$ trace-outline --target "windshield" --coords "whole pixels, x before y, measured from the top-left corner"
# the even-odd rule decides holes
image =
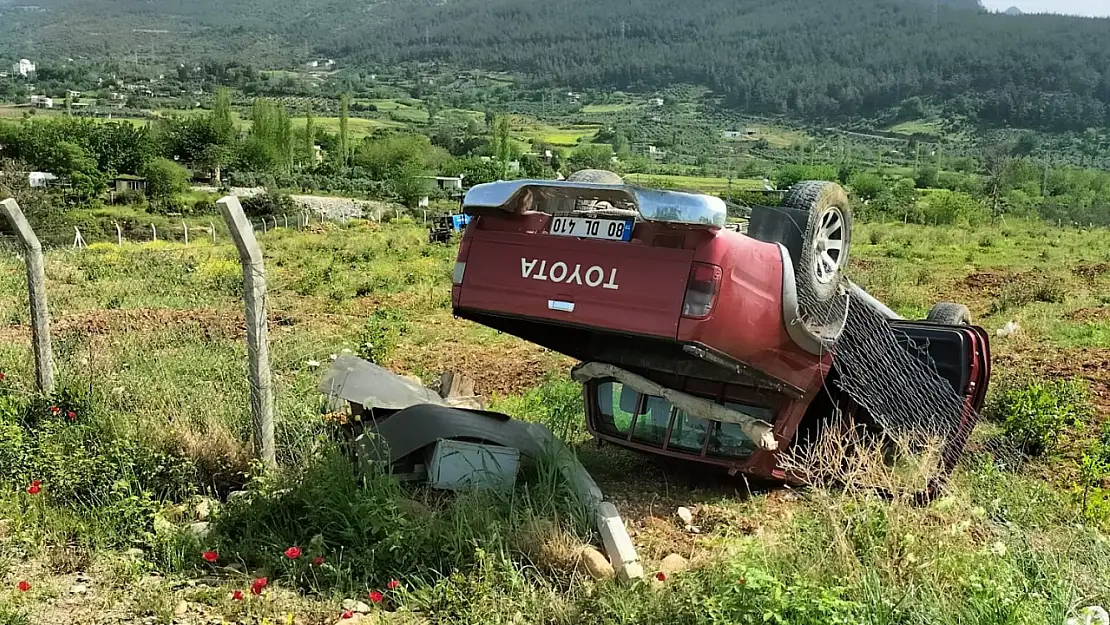
[[[623,437],[635,442],[700,455],[727,458],[748,458],[757,451],[757,445],[742,432],[739,425],[702,419],[677,408],[662,398],[643,394],[616,381],[605,381],[597,385],[596,402],[597,428],[603,432]],[[774,411],[764,407],[726,401],[726,407],[773,424]]]

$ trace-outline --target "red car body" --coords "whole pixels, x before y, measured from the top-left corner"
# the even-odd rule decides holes
[[[693,427],[705,435],[674,446],[675,427],[688,427],[696,418],[671,408],[669,417],[659,414],[652,435],[638,436],[638,422],[657,398],[637,398],[628,427],[608,425],[617,409],[603,381],[585,384],[588,428],[600,439],[645,452],[685,458],[766,477],[784,478],[774,456],[793,442],[804,420],[832,407],[818,404],[831,374],[832,355],[799,324],[793,267],[785,247],[713,225],[636,219],[624,240],[602,240],[550,234],[559,212],[486,207],[467,207],[474,215],[461,240],[452,288],[454,314],[523,338],[584,361],[599,361],[617,365],[666,387],[759,414],[770,414],[779,451],[757,449],[734,453],[713,453],[713,431],[728,439],[722,423],[696,423]],[[968,416],[981,406],[990,364],[986,334],[977,328],[894,321],[912,339],[920,336],[931,351],[938,345],[955,345],[958,375],[953,375],[953,388],[965,398]],[[507,206],[534,185],[551,184],[520,180],[504,192]],[[619,403],[632,407],[622,390]]]

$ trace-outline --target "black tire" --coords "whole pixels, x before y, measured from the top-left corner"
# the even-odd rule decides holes
[[[566,180],[569,182],[578,182],[602,184],[623,184],[623,179],[617,174],[611,171],[595,169],[585,169],[572,173]]]
[[[929,312],[926,318],[927,321],[956,326],[963,325],[971,325],[972,321],[971,314],[967,306],[961,304],[949,302],[943,302],[935,305]]]
[[[799,301],[811,303],[825,303],[831,301],[839,292],[849,257],[853,219],[848,195],[841,186],[835,183],[822,181],[804,181],[796,184],[789,189],[779,211],[797,234],[789,239],[791,244],[784,242],[793,257]]]

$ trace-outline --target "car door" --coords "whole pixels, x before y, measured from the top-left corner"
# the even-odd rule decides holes
[[[893,321],[891,326],[903,345],[924,363],[935,368],[938,374],[950,384],[953,390],[963,401],[961,420],[952,437],[948,440],[944,451],[945,469],[951,469],[960,458],[985,400],[991,370],[990,359],[989,337],[982,328],[975,326],[953,326],[927,322],[905,321]]]

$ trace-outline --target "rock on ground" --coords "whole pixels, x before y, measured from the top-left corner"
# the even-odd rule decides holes
[[[660,565],[660,570],[669,578],[676,574],[684,572],[689,568],[689,563],[685,558],[677,554],[670,554],[663,559]]]
[[[580,553],[582,563],[588,574],[595,580],[605,580],[615,578],[615,571],[612,565],[606,557],[599,551],[592,547],[583,547]]]

